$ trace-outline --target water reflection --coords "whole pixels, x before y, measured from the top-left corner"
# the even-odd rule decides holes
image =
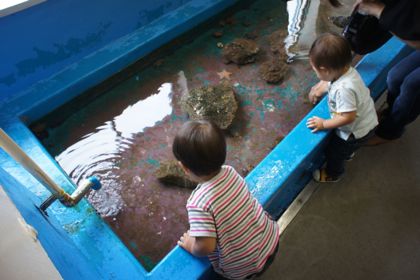
[[[299,50],[298,43],[300,32],[304,25],[304,21],[306,16],[305,10],[306,11],[309,5],[309,0],[293,0],[287,2],[288,20],[288,35],[285,40],[285,45],[288,56],[290,62],[294,60],[294,59],[298,54]]]
[[[289,63],[297,59],[307,59],[308,57],[309,50],[313,42],[319,34],[329,31],[340,33],[342,31],[331,24],[328,20],[328,15],[337,14],[345,15],[349,14],[351,7],[351,1],[343,0],[343,6],[340,8],[332,8],[331,5],[322,0],[292,0],[287,2],[288,20],[288,35],[285,40],[285,46],[287,51]]]
[[[172,83],[165,83],[161,85],[156,94],[152,94],[147,98],[127,107],[123,112],[95,129],[95,131],[84,136],[78,141],[66,149],[55,158],[63,168],[77,184],[84,178],[94,175],[99,177],[103,186],[101,190],[90,194],[89,199],[96,209],[103,217],[116,215],[123,206],[123,201],[120,194],[121,188],[121,184],[113,171],[119,169],[119,164],[121,157],[121,152],[130,149],[134,135],[138,133],[143,132],[145,128],[154,126],[156,122],[160,121],[166,116],[172,113],[171,101]]]
[[[121,115],[114,118],[115,130],[120,133],[121,136],[125,138],[131,138],[133,134],[143,131],[144,128],[153,126],[157,122],[167,115],[171,114],[171,107],[170,103],[171,101],[170,94],[172,91],[172,83],[165,83],[158,89],[159,93],[152,95],[146,99],[138,102],[124,110]]]

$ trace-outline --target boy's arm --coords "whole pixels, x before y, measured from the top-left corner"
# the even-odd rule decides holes
[[[185,232],[178,242],[178,245],[186,250],[195,256],[199,257],[203,257],[206,256],[214,251],[216,247],[216,238],[212,237],[194,237],[189,235],[189,232]]]
[[[319,102],[321,98],[325,95],[328,89],[328,82],[326,81],[319,81],[317,84],[312,87],[308,95],[309,101],[313,104],[315,104]]]
[[[332,129],[335,128],[343,126],[351,123],[355,120],[356,116],[356,111],[351,111],[353,112],[347,112],[339,113],[335,114],[333,118],[332,119],[328,119],[326,120],[315,116],[308,119],[307,123],[307,127],[312,129],[311,132],[316,132],[320,130]]]

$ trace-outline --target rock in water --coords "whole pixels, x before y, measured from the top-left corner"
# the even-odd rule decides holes
[[[235,117],[238,107],[233,88],[229,85],[224,83],[214,86],[206,86],[198,88],[192,90],[181,98],[181,106],[184,111],[188,113],[191,120],[207,120],[212,121],[222,129],[229,127]]]
[[[191,189],[194,189],[197,185],[197,183],[190,180],[184,172],[177,162],[172,160],[172,161],[161,162],[159,169],[155,172],[155,176],[162,182],[166,184],[170,184]]]
[[[279,59],[275,59],[272,61],[270,61],[262,64],[259,70],[259,71],[261,78],[269,83],[276,84],[282,82],[288,71],[288,65],[283,61]]]
[[[240,65],[251,63],[255,61],[257,53],[259,52],[259,48],[255,41],[247,39],[237,38],[232,42],[226,45],[223,50],[223,56],[227,64],[231,62]]]
[[[285,38],[287,35],[287,31],[283,30],[277,30],[269,35],[270,48],[273,53],[278,55],[280,59],[280,60],[287,61],[287,55],[284,42]]]

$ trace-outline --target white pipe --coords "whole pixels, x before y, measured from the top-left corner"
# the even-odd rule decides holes
[[[44,210],[52,204],[57,199],[66,206],[70,207],[76,205],[89,190],[92,189],[97,190],[101,188],[101,184],[97,178],[93,176],[83,181],[81,185],[77,187],[71,196],[68,194],[49,177],[27,154],[5,133],[3,129],[0,128],[0,147],[16,161],[19,163],[52,193],[52,196],[49,198],[41,205],[41,209]]]
[[[28,155],[7,135],[4,130],[0,128],[0,147],[7,153],[16,161],[20,164],[41,183],[54,195],[59,199],[63,199],[65,200],[69,198],[69,195],[48,176]]]

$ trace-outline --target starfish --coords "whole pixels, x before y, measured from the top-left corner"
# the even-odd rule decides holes
[[[227,71],[224,69],[223,68],[222,72],[217,72],[217,76],[218,75],[220,79],[225,79],[230,80],[230,76],[232,73]]]

